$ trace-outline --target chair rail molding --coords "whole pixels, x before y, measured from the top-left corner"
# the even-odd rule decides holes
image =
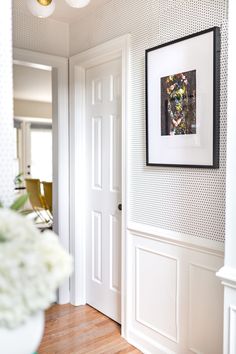
[[[235,182],[236,172],[236,161],[235,157],[236,145],[234,134],[236,130],[236,110],[234,92],[234,88],[236,76],[236,69],[235,65],[236,59],[236,43],[234,38],[236,30],[236,4],[235,0],[229,0],[228,3],[228,34],[229,38],[228,43],[228,78],[227,89],[228,93],[227,112],[227,151],[226,184],[226,215],[225,238],[225,255],[224,266],[217,272],[217,276],[222,279],[222,283],[224,286],[224,354],[236,354],[236,338],[235,334],[236,322],[236,256],[235,252],[236,246],[236,220],[235,216],[236,204],[236,186]]]
[[[236,268],[235,268],[228,266],[224,266],[218,271],[216,275],[222,280],[222,284],[226,286],[231,288],[236,289]]]
[[[157,241],[163,241],[170,244],[180,246],[191,250],[195,250],[204,253],[218,256],[222,258],[224,257],[224,243],[216,241],[206,239],[202,238],[197,238],[191,235],[165,229],[159,228],[152,226],[144,224],[133,222],[129,222],[127,226],[128,231],[132,233],[134,231],[136,235],[140,235],[143,237],[153,239]]]

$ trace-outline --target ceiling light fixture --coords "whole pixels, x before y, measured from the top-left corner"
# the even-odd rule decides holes
[[[45,18],[49,16],[54,12],[55,8],[55,0],[27,0],[27,4],[30,11],[33,15],[38,17],[41,18]]]
[[[89,4],[90,0],[64,0],[72,7],[77,8],[81,8],[87,6]]]
[[[55,1],[56,0],[27,0],[27,4],[30,11],[33,15],[38,17],[41,18],[45,18],[51,16],[54,11],[56,6]],[[86,6],[89,4],[90,0],[65,0],[68,5],[74,8],[81,8]]]

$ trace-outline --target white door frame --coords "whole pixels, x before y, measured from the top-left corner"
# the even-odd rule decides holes
[[[32,67],[39,68],[46,70],[52,68],[52,86],[53,108],[54,115],[52,120],[53,132],[53,215],[55,228],[54,229],[59,236],[61,242],[65,249],[69,251],[69,133],[68,90],[68,59],[61,57],[46,54],[17,48],[13,48],[13,62],[16,64]],[[69,280],[68,282],[67,280],[59,290],[58,299],[58,303],[62,304],[70,302]]]
[[[85,133],[85,78],[86,70],[92,67],[117,58],[121,58],[122,66],[122,150],[121,154],[122,158],[122,202],[123,206],[121,228],[122,228],[121,285],[121,322],[123,326],[126,322],[125,298],[126,280],[126,247],[127,191],[127,145],[129,110],[129,70],[130,35],[125,35],[95,47],[70,58],[70,125],[70,150],[71,154],[70,177],[70,202],[71,250],[74,256],[75,268],[74,275],[71,280],[71,300],[74,305],[81,305],[86,303],[86,243],[84,218],[86,209],[86,198],[84,184],[86,178]]]

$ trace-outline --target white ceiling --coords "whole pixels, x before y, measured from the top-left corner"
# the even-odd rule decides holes
[[[70,7],[65,1],[66,0],[56,0],[56,9],[52,16],[49,18],[59,21],[68,23],[72,23],[76,22],[82,18],[85,17],[99,7],[108,2],[112,0],[91,0],[90,4],[84,8],[78,9]],[[27,1],[28,0],[13,0],[13,8],[18,9],[19,9],[25,13],[31,14],[30,13],[26,5]]]
[[[13,69],[14,98],[16,99],[33,101],[48,102],[52,102],[52,96],[51,71],[33,68],[28,67],[14,64]]]

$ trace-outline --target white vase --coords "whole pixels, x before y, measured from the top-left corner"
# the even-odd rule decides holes
[[[19,327],[15,329],[10,329],[0,328],[0,352],[3,354],[32,354],[37,351],[38,348],[43,335],[44,327],[44,312],[40,311],[35,315],[30,317],[28,321]]]

